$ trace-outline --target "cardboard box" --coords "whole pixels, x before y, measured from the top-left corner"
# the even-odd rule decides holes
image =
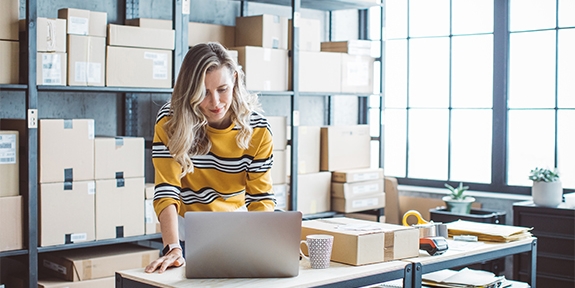
[[[302,221],[302,241],[308,234],[327,234],[335,236],[332,251],[331,260],[337,262],[353,265],[361,265],[415,257],[419,256],[419,231],[412,227],[381,223],[370,221],[340,217],[327,220],[322,219]],[[366,230],[367,227],[373,227],[373,230]],[[362,227],[362,229],[354,229],[354,227]]]
[[[146,235],[158,233],[161,233],[161,228],[155,211],[153,205],[153,199],[145,199],[144,202],[145,220],[144,218],[145,232]]]
[[[285,150],[287,145],[287,117],[283,116],[267,116],[267,121],[271,128],[274,147],[273,150]]]
[[[94,179],[94,119],[40,119],[39,124],[39,183],[65,182],[91,180]]]
[[[106,40],[102,37],[72,35],[68,35],[68,85],[73,86],[104,86],[105,82],[105,70],[106,60],[105,52]]]
[[[66,8],[58,9],[58,18],[66,19],[67,27],[67,34],[91,36],[106,37],[107,13],[105,12],[99,12],[80,9]]]
[[[248,90],[257,91],[287,91],[288,87],[288,50],[275,49],[249,46],[231,48],[238,51],[238,62],[243,68],[243,70],[246,75],[246,86]]]
[[[331,194],[334,198],[335,197],[350,199],[354,199],[359,197],[363,197],[371,195],[383,195],[384,189],[384,180],[382,179],[350,183],[341,183],[333,182],[333,175],[332,173]]]
[[[60,52],[65,53],[67,48],[66,29],[66,20],[62,19],[38,17],[36,22],[37,28],[37,52]],[[22,18],[19,22],[19,30],[24,33],[27,29],[26,20]]]
[[[39,265],[45,271],[58,278],[69,281],[82,281],[111,277],[115,276],[115,272],[123,270],[140,268],[144,267],[159,257],[159,251],[156,249],[130,244],[121,244],[117,245],[109,245],[105,246],[66,250],[40,254]]]
[[[0,219],[3,219],[0,222],[0,251],[16,250],[23,249],[23,210],[22,196],[4,196],[0,198]]]
[[[20,58],[19,53],[19,41],[6,41],[0,40],[0,84],[18,84],[20,72],[19,67]]]
[[[115,287],[115,277],[108,277],[96,279],[77,282],[72,282],[55,279],[38,279],[38,288],[111,288]]]
[[[67,85],[67,54],[58,52],[54,53],[42,52],[37,52],[37,85]]]
[[[119,238],[142,235],[145,234],[144,224],[145,214],[144,208],[141,204],[142,198],[142,192],[145,188],[145,181],[143,176],[139,178],[113,179],[107,180],[96,180],[95,212],[96,240]]]
[[[298,126],[299,141],[298,146],[299,150],[298,157],[298,173],[301,174],[316,173],[320,171],[320,154],[321,126]]]
[[[118,179],[144,177],[145,175],[144,169],[145,147],[144,138],[140,137],[95,137],[95,172],[94,176],[96,180],[103,179]]]
[[[274,150],[273,153],[274,160],[273,165],[271,169],[272,183],[275,184],[281,184],[287,182],[287,167],[286,150]]]
[[[298,190],[297,210],[301,212],[305,215],[330,211],[331,209],[330,185],[331,179],[331,173],[327,172],[319,172],[317,173],[304,174],[298,175]]]
[[[343,54],[339,53],[325,52],[318,52],[300,51],[300,60],[299,79],[299,90],[303,92],[330,92],[337,93],[341,92],[342,80],[342,60]],[[292,89],[291,77],[290,78],[288,89]],[[289,68],[291,72],[291,63],[290,61]],[[325,72],[329,70],[329,74]],[[322,75],[322,77],[318,77],[318,75]]]
[[[288,210],[290,206],[288,204],[290,203],[288,192],[288,185],[286,184],[274,184],[273,187],[274,194],[276,199],[276,209],[287,210]]]
[[[343,125],[339,126],[327,126],[321,128],[321,144],[320,167],[320,171],[331,171],[364,168],[370,168],[370,153],[371,149],[370,144],[371,138],[368,125]]]
[[[95,185],[94,181],[77,181],[68,183],[41,183],[39,186],[39,245],[43,247],[57,245],[82,242],[95,240]]]
[[[18,131],[18,163],[28,163],[27,147],[28,143],[28,134],[27,121],[22,119],[9,119],[5,118],[0,120],[0,130],[7,130]],[[19,180],[19,185],[18,189],[19,193],[14,195],[23,194],[28,188],[28,165],[19,164],[18,176]]]
[[[310,51],[319,52],[321,49],[321,33],[320,20],[316,19],[304,18],[299,18],[299,47],[300,51]],[[286,49],[291,49],[292,45],[292,33],[291,29],[292,25],[292,21],[290,18],[288,21],[288,48]]]
[[[342,53],[346,53],[350,55],[371,56],[371,51],[373,46],[373,42],[369,40],[351,40],[347,41],[322,42],[321,43],[321,51],[338,52]]]
[[[18,131],[0,130],[0,197],[13,196],[20,195],[19,188],[19,169],[20,163],[19,154],[20,150],[19,143],[19,135]],[[285,161],[283,165],[285,166]]]
[[[383,168],[366,168],[364,169],[360,169],[338,170],[332,172],[332,182],[347,183],[359,182],[380,179],[384,179],[384,173]]]
[[[346,198],[332,197],[331,201],[331,205],[332,210],[337,212],[348,213],[368,210],[381,208],[385,207],[385,193],[381,193],[378,195],[366,195],[358,197]]]
[[[282,17],[275,15],[263,14],[265,15],[261,15],[242,17],[236,17],[235,40],[235,46],[254,46],[275,49],[289,49],[287,44],[288,36],[288,22],[286,17]]]
[[[363,56],[342,54],[342,65],[341,88],[341,93],[351,93],[374,94],[374,87],[373,83],[374,65],[375,59],[368,56]]]
[[[239,63],[238,60],[238,51],[236,50],[227,50],[228,53],[230,57],[236,64]]]
[[[125,25],[136,26],[144,28],[148,28],[161,29],[172,30],[173,28],[172,22],[171,20],[167,20],[148,18],[138,18],[134,19],[126,19],[125,21]]]
[[[213,24],[193,22],[188,22],[188,46],[191,47],[200,43],[213,42],[218,42],[225,47],[230,47],[239,46],[235,44],[235,33],[236,27],[232,26],[228,26]]]
[[[0,1],[2,9],[0,20],[0,40],[13,40],[17,41],[19,38],[19,28],[18,28],[20,1],[18,0],[3,0]]]
[[[166,50],[173,50],[175,46],[175,31],[173,30],[140,27],[125,25],[108,24],[108,30],[107,45],[113,46],[159,49]]]
[[[107,46],[106,79],[106,86],[126,87],[172,88],[172,51],[168,50],[164,50],[137,48]]]

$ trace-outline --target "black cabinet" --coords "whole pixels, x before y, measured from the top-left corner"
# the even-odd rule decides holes
[[[535,206],[531,201],[515,203],[513,207],[514,223],[515,226],[533,227],[532,234],[538,238],[537,271],[537,284],[541,287],[575,287],[575,208],[569,208],[563,203],[555,208]],[[513,269],[514,275],[514,279],[525,281],[527,277],[528,264],[530,260],[529,255],[525,254],[514,255],[514,264]]]

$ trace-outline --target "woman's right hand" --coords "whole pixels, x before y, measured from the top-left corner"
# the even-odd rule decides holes
[[[185,263],[185,259],[183,257],[182,253],[182,249],[176,247],[166,254],[152,262],[145,268],[145,273],[154,273],[157,269],[158,273],[162,273],[166,271],[170,267],[177,267],[181,266]]]

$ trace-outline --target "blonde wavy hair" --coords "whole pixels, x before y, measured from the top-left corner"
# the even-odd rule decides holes
[[[235,80],[232,93],[232,102],[230,106],[231,119],[240,129],[236,137],[237,146],[242,149],[248,149],[253,130],[250,125],[250,115],[256,111],[261,111],[261,107],[256,94],[249,93],[245,87],[244,74],[241,69],[229,55],[227,51],[220,43],[210,42],[196,45],[188,51],[182,63],[181,68],[172,93],[171,100],[172,118],[165,123],[165,129],[169,137],[168,146],[173,158],[182,166],[181,178],[194,171],[193,164],[191,157],[198,155],[205,155],[210,151],[211,143],[207,136],[207,129],[208,123],[207,119],[201,111],[199,106],[205,97],[205,78],[207,73],[222,67],[227,67]]]

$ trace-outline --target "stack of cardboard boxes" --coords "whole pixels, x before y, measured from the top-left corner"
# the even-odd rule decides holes
[[[287,143],[287,134],[286,130],[287,126],[287,117],[277,116],[270,116],[266,117],[271,128],[274,146],[273,151],[274,162],[271,171],[274,194],[276,198],[276,209],[287,210],[289,209],[288,202],[289,204],[287,177],[287,163],[286,165],[287,157],[286,153]]]
[[[19,0],[1,0],[2,10],[0,20],[0,84],[17,84],[19,81],[19,45],[18,38],[19,40],[18,30],[19,8]]]
[[[0,251],[16,250],[23,248],[22,218],[23,214],[22,197],[19,191],[19,175],[20,159],[18,154],[20,149],[19,144],[18,132],[10,130],[0,130],[0,220],[0,247]]]
[[[108,26],[106,86],[127,87],[139,87],[168,88],[172,87],[172,52],[175,46],[175,32],[171,29],[165,29],[166,25],[161,22],[141,21],[136,24],[144,26],[121,25],[109,24]]]
[[[383,169],[379,168],[372,169],[371,168],[362,169],[340,170],[332,172],[331,197],[332,195],[332,210],[337,212],[350,213],[381,208],[385,207],[384,180]]]

